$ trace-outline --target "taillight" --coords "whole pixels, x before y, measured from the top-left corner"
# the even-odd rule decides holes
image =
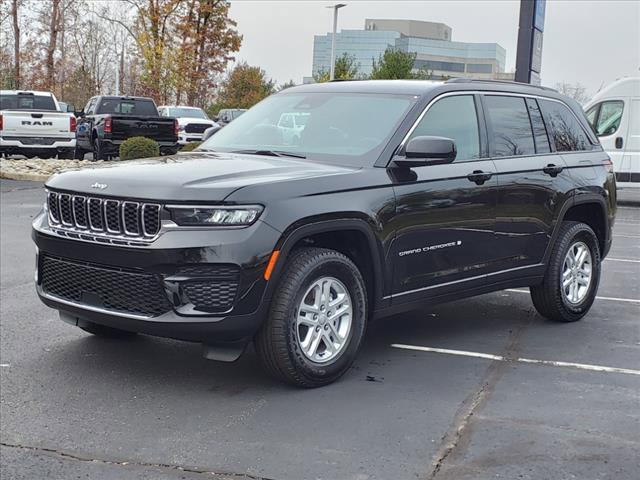
[[[70,119],[70,126],[69,124],[70,131],[71,133],[75,133],[77,124],[76,119],[74,116],[71,116]]]
[[[0,132],[3,128],[3,117],[0,113]]]
[[[106,116],[104,120],[104,128],[103,130],[105,134],[109,134],[112,133],[112,119],[110,116]]]
[[[612,160],[609,158],[608,158],[602,162],[608,172],[613,172],[614,168],[614,166]]]
[[[179,123],[177,119],[174,119],[174,135],[177,137],[179,134]]]

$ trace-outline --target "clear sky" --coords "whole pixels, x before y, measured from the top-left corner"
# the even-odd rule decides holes
[[[603,85],[623,76],[640,76],[640,0],[547,0],[543,49],[542,80],[543,85],[554,86],[557,82],[582,83],[591,96]],[[332,27],[332,10],[325,8],[334,2],[305,0],[271,1],[231,0],[230,16],[238,22],[238,28],[245,38],[237,58],[262,67],[278,84],[291,79],[300,84],[303,77],[311,75],[313,44],[313,35],[328,33]],[[479,0],[421,1],[399,1],[351,0],[340,10],[338,29],[363,29],[365,18],[413,19],[446,23],[452,28],[452,40],[470,42],[496,42],[507,50],[506,71],[515,70],[515,61],[519,12],[519,0],[483,1]]]

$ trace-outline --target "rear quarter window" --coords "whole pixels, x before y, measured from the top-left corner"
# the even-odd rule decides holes
[[[592,150],[592,145],[585,131],[569,108],[561,102],[549,100],[539,100],[539,104],[541,109],[551,138],[554,143],[556,150],[560,152],[567,151],[575,151]]]

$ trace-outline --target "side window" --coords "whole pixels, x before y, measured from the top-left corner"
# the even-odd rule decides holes
[[[599,103],[590,108],[585,114],[588,122],[589,124],[592,128],[595,134],[596,130],[596,123],[597,115],[599,108],[601,104]]]
[[[96,104],[96,99],[95,97],[90,99],[85,108],[85,115],[89,115],[92,114]]]
[[[550,153],[551,150],[548,135],[538,105],[535,99],[527,98],[526,103],[529,110],[529,114],[533,131],[536,153]]]
[[[472,160],[480,157],[480,147],[478,122],[474,98],[470,95],[459,95],[442,98],[431,106],[412,133],[409,139],[418,136],[440,136],[450,138],[455,141],[457,152],[456,161]]]
[[[606,136],[613,135],[618,129],[620,125],[622,117],[624,105],[623,101],[606,101],[601,104],[597,120],[596,128],[595,128],[597,136]]]
[[[498,157],[505,156],[511,156],[530,155],[535,153],[534,140],[531,124],[524,98],[518,97],[486,95],[484,98],[488,117],[493,133],[493,138],[489,140],[492,145],[492,156]]]
[[[556,147],[556,151],[571,151],[590,150],[592,147],[586,133],[576,118],[566,105],[556,101],[546,100],[540,100],[539,102],[547,127]]]

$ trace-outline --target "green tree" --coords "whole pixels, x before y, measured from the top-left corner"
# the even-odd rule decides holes
[[[277,90],[280,91],[296,86],[296,84],[293,80],[289,80],[289,81],[284,83],[277,87]]]
[[[409,79],[420,78],[420,72],[416,73],[413,72],[414,65],[417,53],[413,52],[404,52],[390,47],[385,50],[384,54],[379,57],[378,62],[373,58],[373,65],[370,79]]]
[[[249,65],[243,61],[234,68],[223,82],[217,100],[217,105],[219,108],[249,108],[268,96],[275,92],[275,83],[266,77],[266,72],[259,67]]]
[[[359,78],[360,63],[356,62],[356,58],[355,55],[350,55],[345,52],[335,60],[335,69],[334,73],[335,79],[344,80],[350,80]],[[321,69],[314,74],[314,80],[318,83],[329,82],[330,72],[323,69]]]

